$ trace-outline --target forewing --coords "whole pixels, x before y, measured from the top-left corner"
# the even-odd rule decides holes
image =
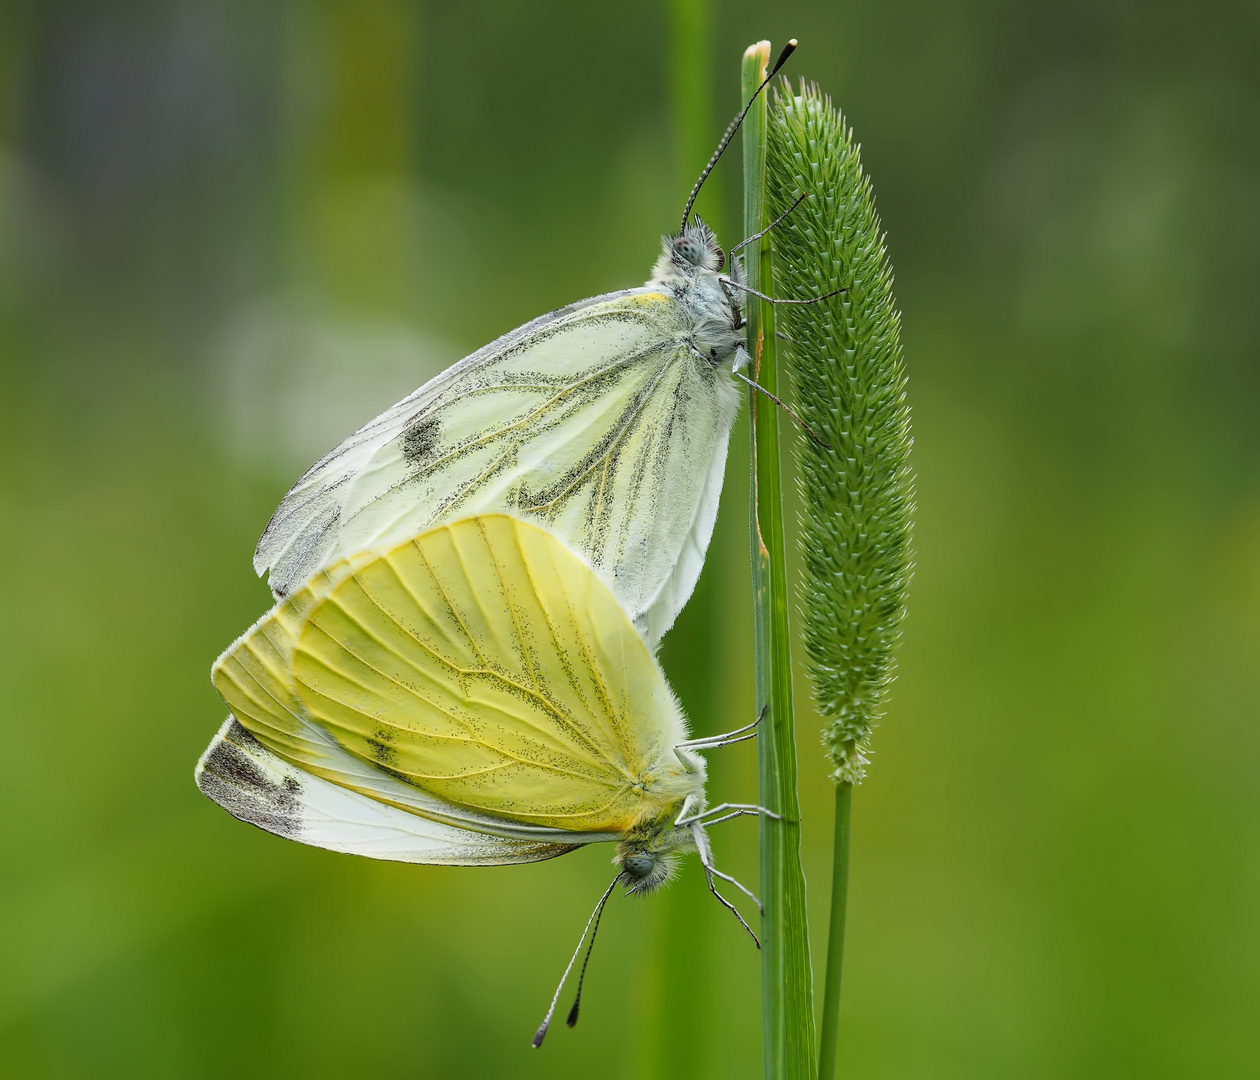
[[[692,590],[711,531],[727,438],[737,399],[731,384],[681,344],[685,323],[676,300],[647,289],[609,295],[537,320],[457,365],[362,429],[310,470],[282,502],[259,544],[254,563],[260,573],[269,568],[272,591],[285,596],[320,569],[353,552],[386,549],[434,525],[473,514],[505,511],[543,523],[591,565],[652,643],[667,629]]]
[[[544,315],[506,335],[451,367],[360,429],[309,469],[280,503],[257,546],[253,563],[260,574],[268,571],[273,593],[283,597],[311,577],[320,567],[371,544],[371,521],[353,519],[366,507],[382,501],[374,516],[383,521],[395,502],[419,504],[409,510],[421,518],[418,533],[438,509],[420,492],[399,492],[408,476],[391,475],[388,462],[423,462],[430,458],[461,457],[477,449],[476,439],[506,426],[511,430],[566,383],[580,384],[588,374],[575,362],[591,344],[604,354],[621,354],[660,336],[636,298],[649,292],[643,289],[605,295]],[[623,329],[614,317],[631,311],[645,340],[633,343],[616,341]],[[553,370],[539,371],[540,362],[548,358],[534,350],[547,344]],[[613,332],[592,340],[589,330],[602,325]],[[469,393],[474,394],[474,409],[457,410]],[[543,375],[547,385],[539,386],[533,375]]]
[[[543,860],[574,850],[575,844],[502,837],[442,823],[406,811],[305,771],[274,754],[232,717],[228,718],[198,763],[195,776],[199,789],[235,817],[279,836],[331,850],[393,861],[458,865],[521,863]]]
[[[613,597],[584,564],[548,533],[515,519],[495,514],[434,529],[360,567],[313,607],[293,650],[293,684],[303,712],[353,754],[429,794],[472,811],[535,826],[583,833],[624,831],[656,809],[649,795],[661,759],[685,735],[681,716],[655,660]]]
[[[649,645],[658,643],[690,596],[701,570],[717,513],[730,429],[738,404],[737,392],[726,374],[682,349],[662,370],[617,426],[617,434],[552,491],[539,493],[526,507],[556,535],[578,538],[574,545],[613,591]]]

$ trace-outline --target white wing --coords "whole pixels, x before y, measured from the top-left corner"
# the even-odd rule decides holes
[[[361,429],[307,472],[278,507],[255,552],[255,569],[269,575],[274,594],[284,596],[331,562],[355,552],[392,546],[434,525],[472,514],[503,511],[540,522],[593,567],[652,645],[670,627],[698,578],[716,514],[729,432],[739,399],[733,383],[685,344],[690,326],[682,305],[665,292],[645,287],[595,298],[536,319],[462,361]]]
[[[538,861],[564,854],[580,845],[549,840],[494,835],[435,820],[368,797],[293,766],[266,749],[234,719],[228,718],[196,766],[195,777],[201,791],[237,818],[279,836],[339,852],[401,862],[456,865],[490,865]],[[346,768],[373,773],[383,787],[408,787],[344,754]]]

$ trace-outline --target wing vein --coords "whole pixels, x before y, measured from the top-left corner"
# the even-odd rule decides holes
[[[540,692],[522,684],[488,665],[478,668],[463,668],[435,653],[416,638],[409,629],[398,624],[356,577],[364,596],[380,611],[440,664],[462,678],[483,678],[495,681],[529,698],[567,734],[576,738],[598,760],[603,759],[599,749],[591,743],[589,736],[559,711],[558,707]],[[416,688],[398,680],[340,642],[320,626],[321,631],[366,668],[414,697],[423,704],[446,716],[473,735],[474,731],[467,722],[429,698]],[[325,602],[331,602],[383,649],[396,657],[419,675],[427,676],[425,671],[363,624],[344,605],[336,593]],[[373,692],[372,688],[346,672],[336,671],[312,655],[312,660],[369,693]],[[545,736],[554,732],[521,714],[504,712]],[[500,749],[473,736],[469,741],[495,749]],[[470,643],[481,657],[469,634]]]
[[[614,449],[622,440],[633,425],[633,421],[644,412],[656,386],[665,376],[669,365],[664,365],[654,377],[650,385],[639,391],[614,428],[616,434],[604,451],[592,459],[585,470],[576,476],[550,500],[532,505],[531,509],[538,510],[552,507],[582,483],[599,464],[606,464]]]
[[[539,418],[564,398],[590,383],[607,376],[619,368],[627,367],[644,356],[660,349],[660,344],[652,344],[591,372],[579,379],[574,380],[556,391],[551,398],[537,406],[533,411],[505,425],[485,432],[476,438],[461,444],[455,449],[429,463],[422,469],[415,472],[412,478],[423,476],[438,469],[447,463],[518,428],[524,427]],[[487,468],[481,475],[466,482],[465,487],[481,482],[492,470]],[[462,392],[461,398],[476,393],[476,388]],[[447,500],[448,506],[458,500],[458,495]],[[418,419],[424,413],[418,413],[414,419]],[[495,464],[502,460],[502,454]]]
[[[419,734],[426,738],[441,739],[452,741],[466,742],[475,745],[479,745],[512,760],[503,764],[516,763],[532,767],[548,769],[588,781],[594,781],[607,784],[607,780],[601,780],[596,776],[564,769],[535,759],[523,757],[501,746],[489,743],[478,737],[473,732],[468,739],[459,739],[434,732],[425,731],[413,734]],[[311,662],[323,668],[330,673],[339,675],[347,681],[365,691],[371,693],[373,689],[344,672],[335,671],[316,657],[311,657]],[[439,706],[434,705],[434,710],[449,716],[463,727],[463,722]],[[386,674],[378,671],[382,678],[399,686],[404,689],[409,689]],[[428,700],[413,692],[413,696],[428,706],[434,704]],[[368,715],[342,702],[337,702],[345,707],[349,708],[361,715]],[[399,725],[393,724],[388,721],[380,721],[377,717],[370,717],[379,722],[388,724],[392,727],[399,728]],[[506,713],[516,719],[524,719],[513,713]],[[365,662],[365,666],[374,671],[378,670]],[[320,693],[317,689],[306,684],[313,692]],[[400,730],[410,731],[410,729],[400,728]]]

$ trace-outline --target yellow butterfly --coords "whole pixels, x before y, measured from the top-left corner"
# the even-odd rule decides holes
[[[740,917],[715,887],[715,876],[743,887],[714,867],[704,825],[758,809],[730,803],[706,810],[703,750],[748,737],[753,725],[727,735],[689,741],[685,720],[656,659],[608,588],[552,534],[507,515],[482,515],[436,527],[381,553],[362,553],[319,573],[266,614],[216,661],[211,677],[232,713],[196,767],[200,789],[236,817],[275,834],[332,850],[408,862],[477,865],[529,862],[556,856],[592,842],[615,842],[618,871],[598,910],[619,881],[632,893],[646,893],[669,880],[678,854],[697,850],[713,894]]]

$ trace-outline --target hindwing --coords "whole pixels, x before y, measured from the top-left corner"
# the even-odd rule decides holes
[[[487,515],[437,527],[378,556],[366,553],[322,573],[278,606],[220,658],[212,676],[239,721],[274,754],[336,782],[364,791],[363,778],[329,768],[324,738],[370,769],[461,812],[529,827],[539,839],[565,833],[622,833],[703,787],[703,772],[681,763],[672,748],[686,738],[684,721],[654,657],[611,593],[584,563],[547,531],[503,515]]]

